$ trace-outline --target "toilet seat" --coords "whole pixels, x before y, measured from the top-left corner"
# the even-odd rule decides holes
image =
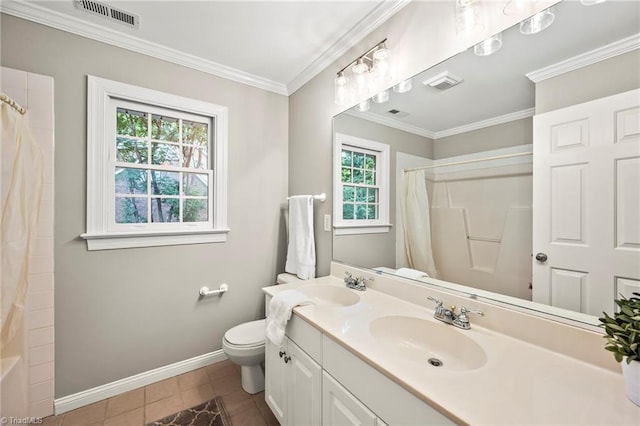
[[[231,328],[225,333],[224,338],[228,345],[238,348],[249,348],[261,346],[264,346],[265,342],[266,319],[262,319],[260,320],[243,323]]]

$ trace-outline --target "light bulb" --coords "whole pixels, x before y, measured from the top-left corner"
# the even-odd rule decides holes
[[[344,105],[347,103],[348,91],[348,79],[344,76],[344,72],[342,71],[338,73],[338,74],[334,82],[334,100],[337,105]]]
[[[474,46],[474,53],[478,56],[486,56],[490,55],[500,49],[502,45],[502,33],[499,33],[479,43]]]
[[[580,0],[580,3],[585,6],[589,6],[599,4],[604,2],[607,0]]]
[[[365,63],[363,58],[359,58],[353,66],[351,71],[355,74],[363,74],[369,71],[369,66]]]
[[[381,103],[387,102],[389,99],[389,93],[388,89],[378,93],[372,97],[373,102],[380,104]]]
[[[369,110],[370,108],[370,99],[366,99],[366,100],[360,102],[353,108],[357,111],[361,112],[365,112]]]
[[[520,23],[520,32],[526,35],[535,34],[540,32],[549,27],[553,22],[555,18],[555,15],[551,7],[536,14],[525,20]]]

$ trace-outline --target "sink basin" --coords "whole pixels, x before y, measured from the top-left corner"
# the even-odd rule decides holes
[[[464,335],[465,331],[456,330],[453,326],[442,323],[406,316],[385,316],[372,321],[370,325],[370,332],[387,350],[393,352],[397,359],[413,364],[418,368],[432,368],[436,370],[462,371],[476,369],[484,365],[487,360],[486,354],[482,347],[473,340]]]
[[[297,289],[312,298],[317,305],[327,305],[344,307],[356,304],[360,301],[360,296],[354,291],[346,288],[329,285],[319,284],[308,284]]]

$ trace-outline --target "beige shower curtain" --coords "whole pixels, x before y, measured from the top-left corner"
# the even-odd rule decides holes
[[[403,230],[406,256],[408,263],[411,268],[426,272],[433,278],[438,278],[433,256],[431,236],[429,203],[424,170],[418,170],[404,173],[402,180],[402,192],[400,197],[403,223]]]
[[[24,308],[28,288],[29,252],[34,243],[37,229],[39,209],[42,191],[44,166],[44,158],[41,148],[33,141],[25,122],[25,117],[4,102],[0,102],[0,114],[2,179],[1,254],[1,286],[0,290],[1,326],[0,345],[5,348],[22,325]],[[6,155],[13,153],[12,161]]]

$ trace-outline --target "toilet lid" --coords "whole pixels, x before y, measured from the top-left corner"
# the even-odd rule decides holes
[[[253,321],[237,325],[226,332],[224,338],[230,343],[236,345],[254,345],[263,343],[265,341],[266,319]]]

